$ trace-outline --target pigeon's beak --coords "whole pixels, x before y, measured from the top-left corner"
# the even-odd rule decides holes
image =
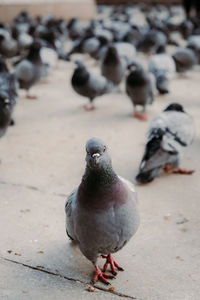
[[[91,155],[93,156],[92,157],[96,165],[97,164],[98,164],[99,159],[100,155],[99,153],[95,153]]]

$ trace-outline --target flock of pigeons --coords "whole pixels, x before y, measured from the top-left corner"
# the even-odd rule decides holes
[[[156,93],[164,94],[170,92],[169,85],[176,73],[185,73],[195,65],[200,63],[200,19],[193,17],[186,19],[179,7],[173,7],[137,5],[129,7],[120,7],[110,8],[100,7],[97,18],[86,23],[76,18],[71,19],[68,23],[61,19],[57,20],[51,15],[44,18],[33,18],[26,12],[22,12],[15,18],[10,26],[0,23],[0,137],[4,135],[9,125],[14,125],[13,111],[17,101],[18,89],[26,89],[29,100],[36,97],[30,93],[31,87],[45,77],[55,68],[57,59],[61,59],[67,62],[73,59],[74,53],[82,54],[82,60],[75,60],[75,67],[71,79],[71,85],[76,93],[89,99],[89,104],[83,107],[91,111],[95,109],[94,102],[95,98],[107,93],[122,92],[124,82],[127,95],[133,103],[134,110],[133,117],[146,121],[146,107],[154,101]],[[93,138],[86,143],[86,170],[79,187],[72,192],[66,204],[67,221],[66,226],[67,233],[72,240],[78,243],[83,254],[94,264],[96,272],[94,282],[100,279],[106,284],[112,276],[105,273],[109,263],[114,276],[117,269],[123,270],[113,258],[111,254],[122,248],[136,231],[139,224],[139,218],[136,195],[133,185],[116,174],[112,168],[111,161],[106,144],[99,139]],[[179,167],[181,153],[187,146],[191,144],[194,137],[194,125],[192,117],[187,114],[180,103],[172,103],[152,121],[149,128],[147,141],[144,153],[136,179],[138,183],[146,183],[152,181],[162,169],[177,173],[191,174],[193,170],[184,170]],[[84,62],[84,58],[89,56],[98,62],[101,75],[90,71]],[[138,51],[150,56],[147,71],[143,66],[137,56]],[[177,31],[186,41],[186,47],[179,47],[173,36]],[[103,273],[97,265],[97,258],[100,253],[106,260]],[[166,48],[169,44],[178,46],[172,56],[166,53]],[[66,41],[70,41],[70,50],[65,48]]]

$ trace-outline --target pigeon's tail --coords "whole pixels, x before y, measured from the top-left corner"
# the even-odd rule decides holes
[[[137,182],[143,184],[148,183],[154,180],[155,177],[157,177],[158,173],[160,169],[161,168],[158,168],[144,172],[139,172],[136,177],[137,178],[135,178]]]
[[[165,94],[169,93],[169,87],[168,89],[169,83],[169,81],[167,77],[165,77],[167,76],[163,74],[156,77],[156,86],[160,94]]]

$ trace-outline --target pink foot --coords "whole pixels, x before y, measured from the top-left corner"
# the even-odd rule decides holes
[[[113,279],[114,277],[114,276],[103,273],[98,266],[95,266],[95,275],[93,279],[93,283],[95,283],[99,280],[100,280],[104,283],[108,285],[111,284],[107,281],[106,277],[107,278]]]
[[[93,105],[83,105],[83,108],[87,111],[92,111],[96,109],[97,108]]]
[[[37,96],[29,94],[27,94],[26,97],[27,99],[34,100],[38,99]]]
[[[173,173],[177,174],[181,174],[190,175],[194,173],[196,171],[194,170],[188,170],[180,168],[173,170]]]
[[[141,113],[143,114],[140,114],[139,119],[143,121],[147,121],[147,117],[145,113]]]
[[[192,174],[196,171],[194,170],[188,170],[180,168],[174,168],[171,166],[170,165],[166,165],[164,168],[164,171],[169,172],[171,171],[172,173],[179,174],[191,175]]]
[[[134,118],[138,118],[139,119],[140,118],[140,114],[138,112],[134,111],[133,116]]]
[[[104,258],[106,258],[106,263],[104,264],[103,271],[105,272],[107,269],[109,263],[110,265],[112,274],[115,275],[117,274],[116,269],[116,268],[120,271],[124,271],[124,269],[120,267],[116,261],[114,259],[110,253],[109,255],[105,256],[101,256]]]

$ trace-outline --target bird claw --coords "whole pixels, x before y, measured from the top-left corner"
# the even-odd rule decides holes
[[[169,165],[166,165],[164,168],[165,171],[167,172],[172,171],[172,173],[177,174],[181,174],[190,175],[194,173],[196,171],[194,170],[188,170],[180,168],[173,169],[173,167]]]
[[[83,105],[83,108],[87,111],[91,111],[96,109],[94,105]]]
[[[116,278],[114,276],[107,274],[101,271],[99,267],[97,266],[95,266],[96,271],[95,274],[95,275],[92,282],[95,283],[99,280],[100,280],[107,285],[111,285],[110,284],[106,278],[112,279]]]
[[[139,117],[139,119],[143,121],[147,121],[147,117],[145,113],[142,113]]]
[[[188,170],[180,168],[173,170],[173,173],[177,174],[181,174],[190,175],[194,173],[196,171],[194,170]]]
[[[133,117],[134,117],[138,119],[143,121],[147,121],[147,117],[145,113],[142,113],[134,112]]]
[[[37,98],[37,96],[29,94],[28,95],[27,93],[26,98],[32,100],[36,100]]]
[[[125,270],[121,267],[119,265],[114,259],[110,253],[108,256],[103,256],[101,257],[106,258],[106,263],[104,264],[103,271],[105,272],[107,269],[109,263],[110,265],[112,274],[115,275],[117,275],[116,268],[120,271],[124,271]]]

